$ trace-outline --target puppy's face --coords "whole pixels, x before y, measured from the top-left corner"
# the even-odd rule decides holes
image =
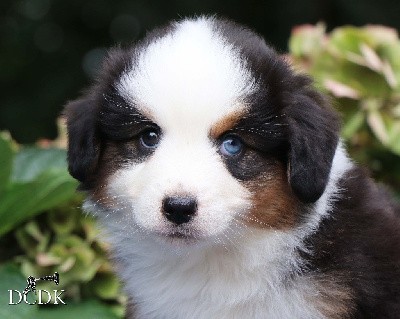
[[[302,204],[316,201],[325,189],[337,140],[337,119],[325,108],[323,99],[308,86],[308,79],[294,75],[288,66],[254,33],[228,22],[202,18],[173,24],[149,36],[135,47],[125,50],[119,49],[110,54],[98,82],[86,97],[67,106],[67,113],[70,143],[68,153],[71,174],[82,182],[82,186],[89,191],[93,203],[107,210],[118,221],[128,227],[163,240],[194,241],[220,237],[251,224],[258,227],[275,228],[291,227],[299,221],[298,211]]]

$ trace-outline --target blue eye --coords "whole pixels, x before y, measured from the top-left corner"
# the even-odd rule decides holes
[[[233,136],[226,136],[222,141],[221,145],[220,146],[220,152],[225,155],[228,156],[233,156],[237,155],[241,152],[243,148],[243,144],[241,140],[237,137]]]
[[[140,142],[143,147],[152,149],[157,147],[159,143],[160,137],[160,135],[158,131],[154,129],[150,129],[145,131],[140,135]]]

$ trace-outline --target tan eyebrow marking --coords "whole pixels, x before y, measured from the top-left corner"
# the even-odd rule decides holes
[[[216,139],[220,137],[223,133],[229,130],[234,127],[235,124],[242,118],[244,114],[243,110],[239,111],[235,111],[232,113],[221,119],[212,126],[209,134],[212,139]]]
[[[155,117],[151,111],[152,110],[148,107],[142,104],[138,104],[136,107],[137,109],[143,116],[152,121],[155,123]]]

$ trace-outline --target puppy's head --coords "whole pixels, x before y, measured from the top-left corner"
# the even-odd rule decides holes
[[[289,65],[268,46],[261,37],[241,26],[212,18],[199,18],[173,23],[150,34],[141,42],[130,48],[111,50],[95,85],[80,100],[69,103],[66,108],[69,137],[68,159],[70,172],[89,193],[93,203],[105,209],[126,226],[163,239],[191,239],[218,238],[234,228],[250,225],[275,229],[290,227],[299,222],[301,207],[316,201],[323,193],[328,181],[332,161],[338,141],[338,118],[328,107],[325,99],[311,88],[308,77],[294,74]]]

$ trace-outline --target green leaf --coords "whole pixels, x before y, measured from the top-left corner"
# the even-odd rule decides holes
[[[385,44],[378,48],[377,52],[381,56],[383,60],[386,60],[388,64],[392,67],[397,83],[400,83],[400,58],[399,60],[400,52],[400,44],[399,42],[395,42],[390,44]],[[399,92],[400,86],[398,84],[397,89]]]
[[[395,120],[390,116],[382,112],[375,110],[371,110],[373,111],[369,111],[368,118],[368,123],[378,140],[390,150],[395,154],[400,155],[400,122]]]
[[[289,43],[290,52],[297,57],[312,55],[316,54],[320,51],[324,36],[325,31],[326,27],[322,24],[319,24],[315,26],[309,25],[305,25],[294,28]]]
[[[52,214],[48,214],[47,219],[48,224],[55,233],[59,235],[68,234],[70,233],[77,227],[80,215],[80,211],[72,209],[62,209],[60,206],[57,210],[57,213]],[[71,203],[68,204],[71,205]]]
[[[24,249],[26,255],[30,256],[30,257],[34,258],[38,252],[43,252],[47,246],[49,242],[50,238],[50,234],[48,232],[44,233],[41,232],[38,224],[36,220],[32,220],[15,231],[15,236],[20,247]]]
[[[40,308],[38,315],[34,318],[41,319],[69,319],[73,318],[86,319],[117,319],[118,317],[112,312],[110,308],[99,302],[94,300],[91,300],[80,303],[68,303],[65,305],[61,305],[57,306]]]
[[[0,134],[0,194],[5,189],[9,180],[12,168],[13,150],[12,152],[11,142],[9,138],[7,138],[5,134]]]
[[[12,229],[15,225],[47,209],[49,209],[73,197],[76,189],[77,183],[70,177],[66,168],[66,154],[65,150],[53,148],[47,149],[42,149],[31,147],[24,148],[19,152],[15,156],[12,169],[10,182],[0,195],[0,219],[2,222],[0,225],[0,235],[1,235]]]
[[[11,264],[7,264],[0,267],[0,281],[2,289],[0,295],[0,318],[9,319],[29,319],[34,318],[37,310],[37,306],[33,305],[29,305],[22,303],[18,305],[9,305],[9,294],[8,290],[13,289],[21,291],[26,287],[26,280],[21,274],[16,266]],[[18,295],[15,293],[14,302],[18,302]]]
[[[365,115],[362,111],[358,111],[350,117],[346,122],[342,129],[342,135],[344,139],[348,139],[352,137],[363,125],[365,120]]]
[[[33,181],[26,183],[16,183],[9,186],[0,196],[0,219],[2,222],[0,225],[0,236],[10,230],[16,225],[29,218],[45,210],[53,207],[72,198],[74,195],[77,184],[69,175],[65,170],[55,169],[44,172]]]
[[[393,152],[398,155],[400,155],[400,121],[394,119],[390,116],[387,114],[383,114],[383,118],[388,135],[388,139],[387,144],[388,148]]]
[[[341,68],[338,68],[334,75],[336,79],[343,83],[347,84],[355,89],[360,92],[363,97],[384,97],[390,94],[391,89],[389,85],[386,81],[383,75],[367,68],[351,63],[344,63]]]
[[[388,43],[392,44],[396,43],[399,39],[397,30],[394,28],[389,27],[381,25],[368,25],[362,28],[362,29],[366,32],[373,38],[375,43],[380,45]]]
[[[99,274],[92,282],[92,286],[97,295],[103,299],[112,299],[117,297],[120,291],[120,283],[116,276],[112,273],[106,273],[102,274]]]
[[[38,177],[42,173],[51,169],[57,169],[67,171],[66,154],[66,150],[54,148],[43,149],[32,147],[28,147],[22,149],[15,157],[12,173],[12,180],[15,182],[25,182],[32,181]]]
[[[389,139],[387,129],[383,120],[382,114],[376,110],[370,110],[368,114],[367,120],[370,127],[374,133],[375,135],[382,144],[386,145]]]
[[[331,34],[331,38],[329,44],[329,49],[337,55],[345,57],[350,52],[358,54],[360,53],[360,44],[365,43],[372,46],[374,44],[373,37],[362,29],[356,27],[348,26],[335,29]]]

